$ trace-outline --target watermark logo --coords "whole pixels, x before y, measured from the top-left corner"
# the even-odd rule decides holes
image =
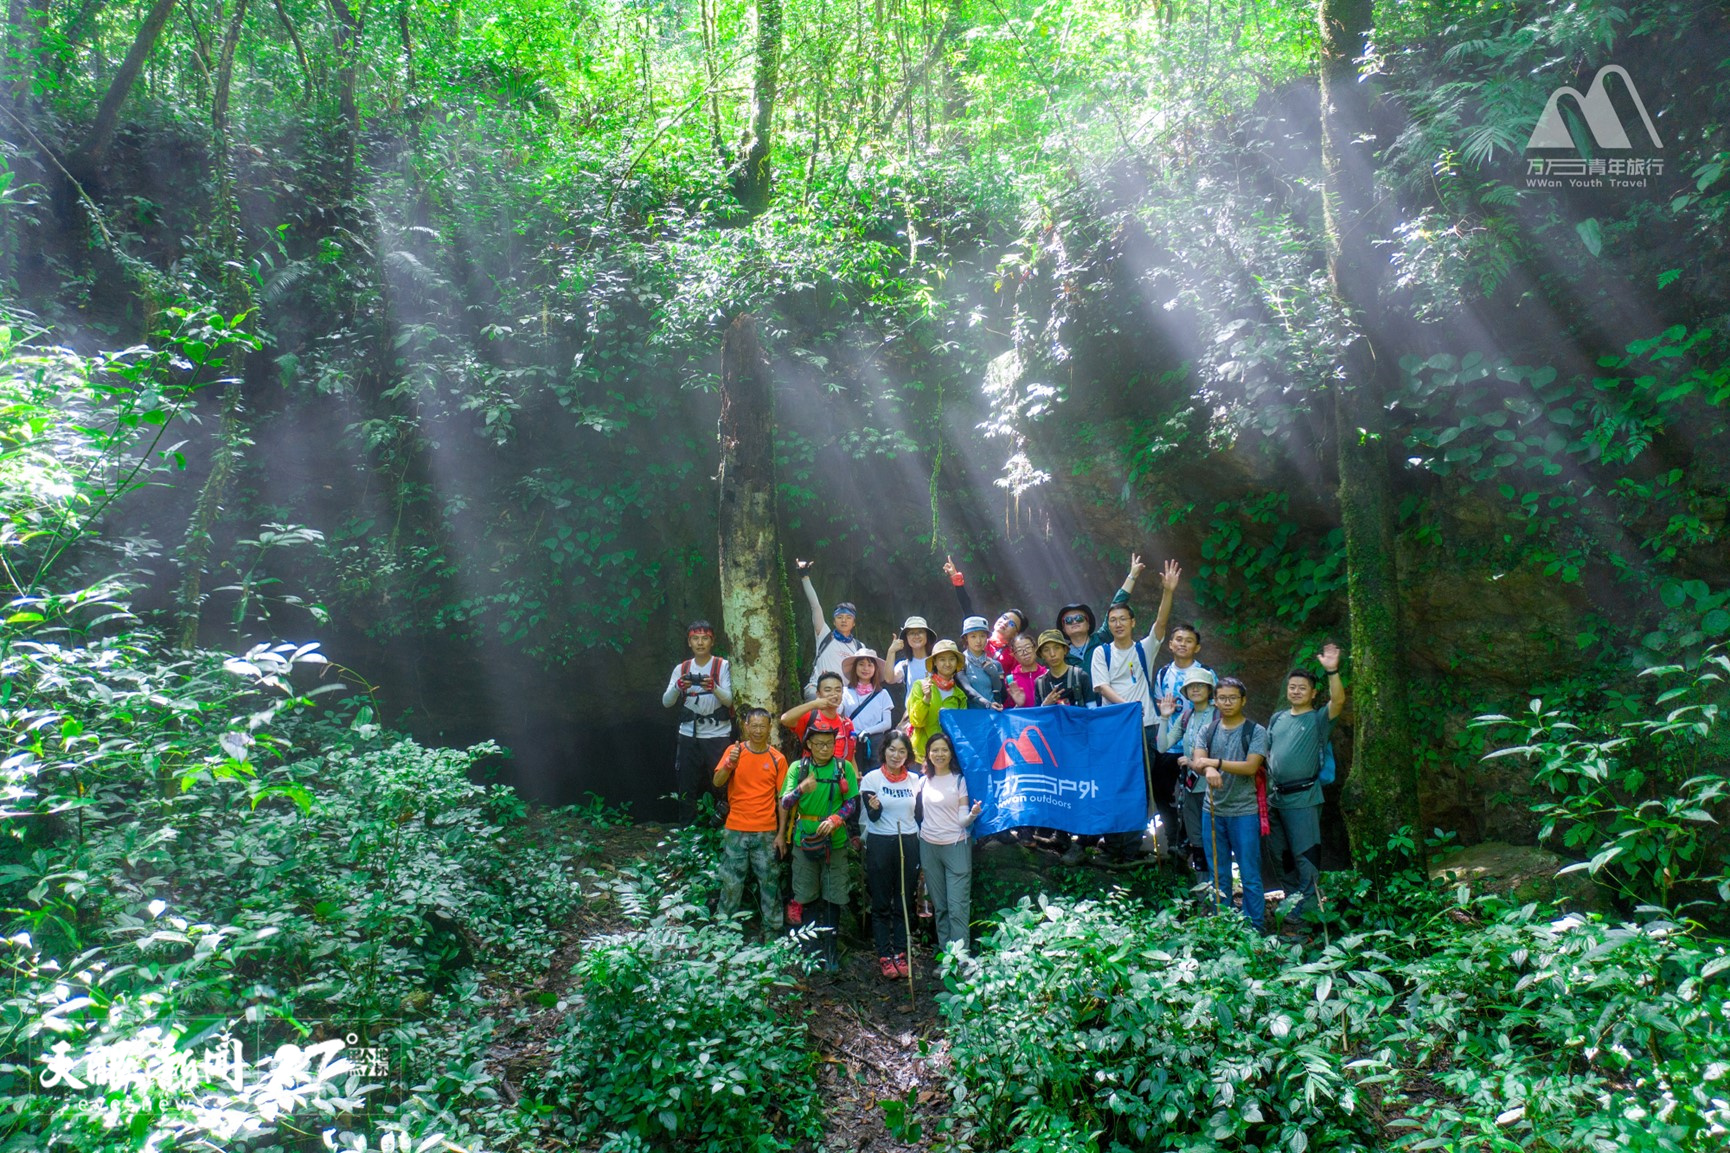
[[[1037,725],[1030,725],[1012,738],[1005,738],[992,765],[993,772],[1029,766],[1042,766],[1054,769],[1058,767],[1058,762],[1049,742]]]
[[[1612,99],[1606,77],[1619,78],[1652,150],[1662,150],[1663,143],[1631,74],[1619,64],[1601,66],[1585,94],[1567,84],[1553,90],[1527,141],[1526,151],[1566,149],[1575,153],[1570,157],[1529,156],[1526,185],[1530,188],[1646,188],[1647,177],[1663,175],[1664,158],[1651,155],[1625,155],[1636,150],[1625,121]],[[1575,109],[1583,125],[1571,125],[1563,109]],[[1610,151],[1623,155],[1588,155]],[[1580,139],[1579,128],[1589,140]]]

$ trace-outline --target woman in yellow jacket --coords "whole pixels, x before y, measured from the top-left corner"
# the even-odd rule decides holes
[[[963,659],[956,642],[945,639],[935,645],[929,658],[930,675],[916,682],[909,690],[907,699],[912,743],[916,759],[924,762],[928,740],[940,731],[939,714],[943,709],[967,708],[967,698],[962,686],[955,680]]]

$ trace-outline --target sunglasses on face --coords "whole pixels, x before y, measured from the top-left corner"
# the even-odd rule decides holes
[[[1083,623],[1088,619],[1082,614],[1070,614],[1063,617],[1061,623],[1065,625]]]

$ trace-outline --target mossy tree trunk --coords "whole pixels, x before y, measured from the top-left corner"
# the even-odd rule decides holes
[[[769,206],[772,191],[771,149],[773,134],[773,117],[779,89],[779,68],[783,35],[783,10],[781,0],[758,0],[756,7],[757,21],[757,39],[751,132],[735,183],[736,196],[747,217],[755,218]]]
[[[1416,760],[1412,753],[1407,676],[1403,657],[1392,488],[1394,465],[1383,403],[1397,379],[1396,363],[1383,324],[1384,263],[1372,245],[1380,233],[1368,85],[1360,82],[1358,65],[1373,25],[1373,0],[1319,0],[1322,47],[1320,86],[1327,261],[1332,289],[1350,320],[1335,395],[1340,501],[1347,559],[1354,716],[1354,755],[1342,798],[1349,836],[1356,861],[1379,873],[1397,863],[1385,853],[1390,838],[1401,828],[1418,823]]]
[[[741,718],[748,707],[761,706],[778,716],[777,700],[783,689],[788,613],[778,528],[774,458],[774,399],[771,373],[759,347],[756,317],[746,314],[736,317],[724,335],[719,439],[720,443],[718,553],[724,634],[730,648],[735,714]]]

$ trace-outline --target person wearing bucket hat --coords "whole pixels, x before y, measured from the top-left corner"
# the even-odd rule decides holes
[[[847,904],[850,887],[847,823],[859,804],[859,775],[853,762],[836,758],[834,732],[812,727],[804,735],[805,755],[789,769],[779,804],[789,815],[788,836],[792,846],[792,900],[788,907],[789,920],[797,925],[809,920],[826,930],[814,944],[827,970],[839,968],[835,937],[841,908]]]
[[[892,726],[894,706],[884,682],[885,665],[868,646],[848,655],[843,661],[842,672],[844,688],[841,712],[853,724],[857,745],[852,759],[863,769],[875,763],[885,737]]]
[[[913,684],[928,674],[928,659],[937,637],[924,617],[915,615],[907,618],[898,634],[891,643],[885,656],[891,667],[885,682],[892,685]],[[908,653],[904,659],[896,660],[897,653]]]
[[[809,570],[815,565],[812,561],[797,559],[795,563],[812,615],[812,621],[815,633],[813,667],[804,689],[805,700],[810,700],[817,696],[817,680],[826,672],[840,673],[843,659],[865,646],[854,634],[858,611],[851,602],[843,601],[836,605],[830,618],[825,616],[822,603],[810,579]]]
[[[1162,718],[1156,747],[1161,754],[1176,756],[1179,770],[1177,794],[1184,834],[1184,850],[1190,866],[1199,874],[1207,869],[1201,835],[1207,783],[1192,762],[1200,736],[1209,730],[1217,714],[1212,702],[1217,678],[1212,670],[1197,665],[1186,677],[1181,690],[1189,707],[1183,709],[1173,695],[1161,696],[1157,706]]]
[[[929,674],[911,687],[908,696],[908,713],[915,758],[923,763],[928,742],[940,730],[939,715],[942,710],[968,707],[968,698],[958,678],[962,663],[962,654],[954,641],[945,639],[938,642],[932,651]]]
[[[999,709],[1003,707],[1005,678],[1003,666],[988,651],[988,627],[984,617],[975,615],[965,618],[963,625],[963,643],[966,647],[963,664],[959,676],[960,683],[968,698],[970,708]]]
[[[1059,705],[1088,706],[1093,700],[1092,687],[1086,671],[1079,667],[1068,663],[1069,646],[1065,635],[1056,629],[1049,629],[1039,635],[1037,643],[1037,655],[1040,662],[1046,666],[1046,671],[1038,680],[1036,686],[1037,703],[1044,705]]]

